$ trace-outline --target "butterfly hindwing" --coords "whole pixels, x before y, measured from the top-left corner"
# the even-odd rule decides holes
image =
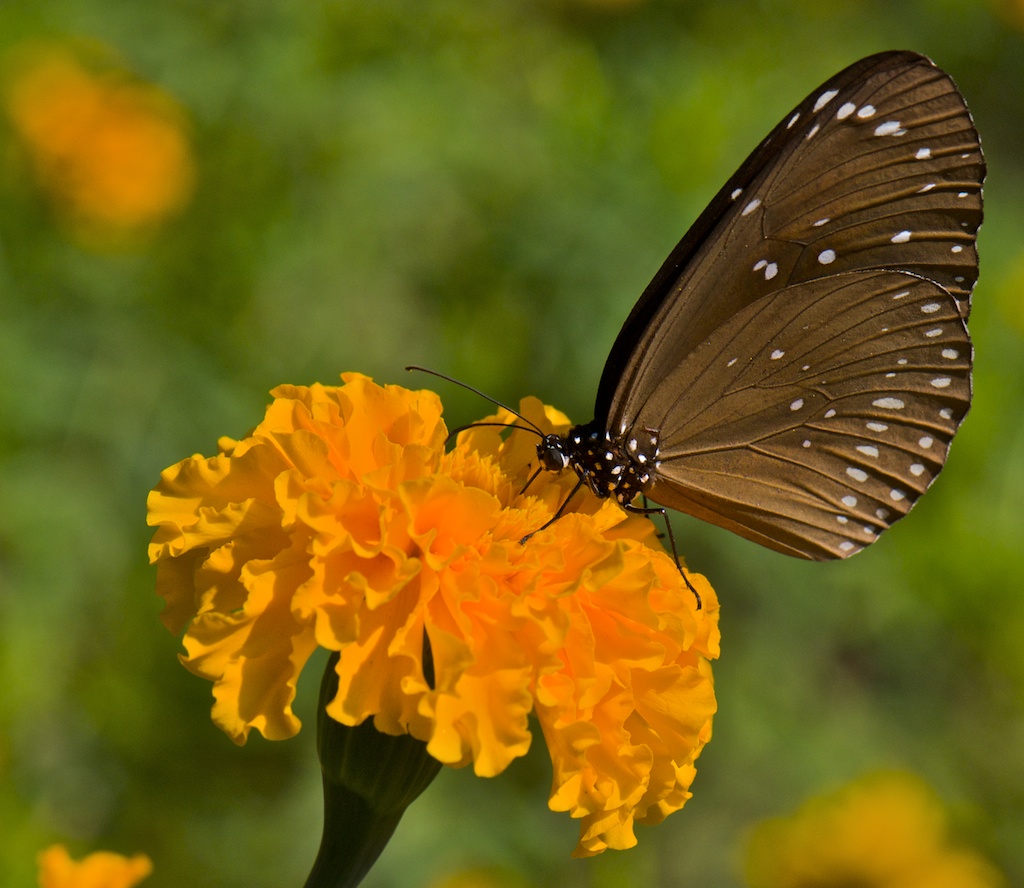
[[[909,510],[942,468],[950,441],[970,404],[971,345],[955,299],[932,282],[901,272],[853,272],[793,285],[761,299],[721,325],[662,382],[674,399],[661,421],[660,467],[648,495],[660,504],[696,515],[787,554],[817,559],[843,557],[858,551]]]

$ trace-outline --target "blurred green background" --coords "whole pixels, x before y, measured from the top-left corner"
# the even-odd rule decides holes
[[[722,600],[723,656],[715,668],[720,710],[687,807],[657,828],[639,828],[639,848],[572,862],[576,825],[545,808],[550,774],[540,737],[530,756],[493,781],[447,770],[409,812],[366,886],[415,888],[471,866],[503,867],[531,886],[738,886],[742,840],[753,823],[875,767],[912,768],[951,802],[959,838],[988,854],[1014,886],[1024,884],[1024,160],[1024,2],[912,2],[591,0],[310,2],[279,0],[35,0],[0,6],[0,53],[36,40],[87,42],[174,97],[186,113],[196,172],[191,202],[146,234],[99,245],[69,225],[30,171],[12,124],[0,125],[0,883],[35,885],[35,854],[49,842],[150,854],[157,867],[147,886],[301,886],[318,846],[321,814],[312,715],[322,658],[306,669],[298,710],[306,726],[295,740],[236,747],[209,722],[210,687],[175,662],[180,643],[163,629],[146,554],[145,495],[165,466],[254,426],[275,383],[335,382],[340,371],[361,370],[384,382],[437,387],[401,369],[413,361],[448,372],[510,402],[530,393],[588,420],[602,364],[620,324],[669,249],[753,145],[816,84],[858,57],[887,48],[925,52],[953,75],[972,108],[989,160],[981,273],[971,325],[976,347],[975,403],[939,482],[912,515],[865,553],[844,564],[801,564],[684,517],[674,527],[690,566],[708,576]],[[451,426],[487,413],[487,404],[442,384]]]

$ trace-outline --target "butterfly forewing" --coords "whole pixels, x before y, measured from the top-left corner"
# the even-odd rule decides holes
[[[978,138],[966,106],[949,77],[923,56],[896,51],[871,57],[845,69],[809,95],[753,152],[671,254],[634,309],[612,349],[598,393],[595,416],[617,435],[639,422],[654,429],[671,393],[661,383],[685,357],[734,315],[759,299],[798,283],[874,268],[904,271],[933,280],[953,296],[963,318],[969,312],[969,294],[978,274],[974,239],[981,220],[981,187],[984,169]]]
[[[785,553],[815,559],[840,558],[860,550],[910,509],[941,469],[951,439],[970,404],[971,346],[955,300],[935,283],[903,273],[858,271],[790,286],[741,310],[680,363],[663,382],[675,395],[661,422],[660,466],[648,495],[658,503],[685,511]]]
[[[900,268],[936,281],[958,299],[965,319],[969,311],[969,296],[977,276],[975,237],[981,221],[981,158],[978,138],[967,110],[950,78],[931,65],[913,64],[884,79],[877,75],[857,89],[838,91],[806,125],[795,125],[820,157],[844,158],[843,163],[818,163],[813,175],[808,175],[809,156],[795,151],[766,178],[762,228],[766,239],[802,247],[792,267],[780,262],[780,275],[790,283],[838,272],[871,268]]]

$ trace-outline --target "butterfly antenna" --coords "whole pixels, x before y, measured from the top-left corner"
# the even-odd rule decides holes
[[[507,411],[517,417],[529,426],[531,431],[537,432],[543,439],[544,433],[540,428],[520,413],[501,402],[468,384],[437,371],[417,365],[406,365],[405,370],[423,372],[449,382],[473,393],[487,401]]]
[[[456,428],[449,432],[446,443],[450,441],[462,432],[470,429],[482,427],[495,427],[505,429],[516,429],[538,434],[542,439],[545,435],[537,429],[518,425],[514,422],[509,423],[493,422],[474,422]]]

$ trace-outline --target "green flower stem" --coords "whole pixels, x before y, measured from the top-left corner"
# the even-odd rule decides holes
[[[340,724],[326,714],[326,704],[335,697],[338,686],[336,668],[340,654],[334,653],[329,659],[321,685],[318,713],[318,753],[322,769],[324,792],[324,826],[320,849],[304,888],[353,888],[359,884],[390,840],[406,808],[424,791],[440,770],[441,764],[427,753],[425,743],[407,735],[391,736],[376,731],[371,718],[354,728]]]

